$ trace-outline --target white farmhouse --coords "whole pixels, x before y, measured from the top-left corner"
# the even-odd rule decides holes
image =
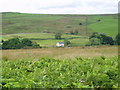
[[[63,42],[59,42],[55,45],[58,47],[64,47],[64,43]]]

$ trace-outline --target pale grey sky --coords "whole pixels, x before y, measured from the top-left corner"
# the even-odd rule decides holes
[[[33,13],[50,14],[105,14],[114,13],[118,13],[118,4],[119,0],[1,0],[0,3],[0,12],[14,12],[29,13]]]

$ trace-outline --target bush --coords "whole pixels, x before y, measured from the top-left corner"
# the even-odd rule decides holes
[[[23,46],[32,46],[32,41],[26,38],[24,39],[22,39],[21,42]]]
[[[61,33],[56,33],[55,35],[55,39],[61,39]]]
[[[112,37],[107,36],[103,36],[101,39],[101,44],[107,45],[105,44],[114,45],[114,39],[113,41]]]
[[[84,25],[81,23],[79,23],[79,25]]]
[[[101,43],[100,44],[100,39],[96,38],[91,38],[90,41],[90,45],[100,45]]]
[[[94,38],[99,38],[100,40],[100,34],[96,33],[98,32],[93,32],[95,33],[91,33],[93,34],[89,36],[89,39]]]
[[[22,45],[19,39],[20,38],[12,38],[14,39],[10,39],[8,40],[3,42],[2,47],[2,49],[19,49],[23,46]]]
[[[41,46],[35,42],[32,42],[32,47],[35,48],[41,48]]]
[[[64,45],[67,46],[71,46],[71,42],[66,39],[64,41]]]
[[[113,38],[102,33],[99,33],[95,32],[89,37],[91,44],[94,43],[92,44],[97,43],[99,44],[100,41],[100,44],[105,45],[109,44],[110,45],[114,45],[114,41]],[[96,41],[95,39],[96,37]],[[93,40],[93,38],[94,38],[94,39]],[[92,39],[92,40],[91,41],[91,39]],[[98,41],[98,39],[99,39],[99,40]]]
[[[34,42],[34,44],[31,40],[27,39],[23,39],[21,40],[18,38],[14,38],[10,39],[6,41],[2,42],[2,49],[15,49],[28,48],[39,48],[40,47],[39,44],[38,44]]]

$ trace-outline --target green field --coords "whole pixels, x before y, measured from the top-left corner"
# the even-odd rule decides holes
[[[8,34],[25,33],[35,33],[48,32],[53,33],[57,32],[68,33],[72,30],[78,30],[80,35],[86,35],[90,33],[91,32],[97,32],[104,33],[108,35],[110,35],[114,37],[118,32],[118,19],[117,14],[109,15],[110,14],[106,15],[58,15],[36,14],[32,14],[14,13],[3,13],[2,15],[3,21],[2,28],[3,26],[2,34]],[[82,25],[78,25],[81,23],[82,23]],[[101,20],[99,23],[98,20]]]
[[[36,42],[42,46],[55,46],[57,42],[61,42],[62,41],[63,43],[64,39],[70,39],[68,40],[71,41],[71,44],[72,42],[74,46],[77,46],[84,45],[88,42],[88,38],[84,36],[78,35],[70,35],[62,34],[62,38],[64,38],[60,40],[56,40],[55,38],[55,34],[51,33],[22,33],[18,34],[7,34],[2,36],[3,41],[4,40],[8,40],[8,39],[17,37],[20,38],[27,38],[31,39],[31,40]],[[79,42],[75,42],[78,40],[79,40]]]
[[[102,21],[98,22],[96,22],[93,23],[88,26],[90,28],[91,32],[99,32],[104,33],[108,35],[113,37],[117,35],[118,31],[118,20],[116,15],[116,19],[114,15],[114,17],[112,16],[99,16],[101,17],[95,18],[96,17],[91,18],[92,20],[96,19],[96,21],[97,21],[98,18]]]
[[[55,34],[51,33],[22,33],[18,34],[7,34],[2,36],[3,39],[5,40],[16,37],[25,38],[38,39],[54,39],[55,38]],[[62,38],[67,38],[78,37],[82,38],[84,36],[76,35],[70,35],[62,34]]]

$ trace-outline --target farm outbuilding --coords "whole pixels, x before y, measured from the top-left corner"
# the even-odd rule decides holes
[[[64,43],[63,42],[59,42],[55,45],[58,47],[64,47]]]

